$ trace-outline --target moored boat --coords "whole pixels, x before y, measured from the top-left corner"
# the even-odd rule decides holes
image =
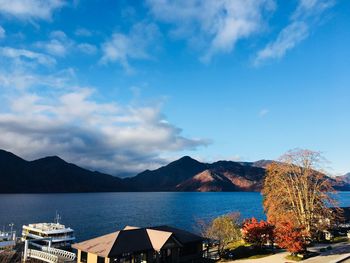
[[[52,223],[36,223],[25,225],[23,225],[22,230],[22,241],[29,240],[34,241],[37,243],[50,246],[56,248],[69,248],[75,239],[74,233],[73,229],[64,225],[58,222],[60,218],[57,214],[56,218],[56,222]]]

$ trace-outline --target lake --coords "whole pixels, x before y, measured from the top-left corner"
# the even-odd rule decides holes
[[[196,232],[197,220],[209,220],[221,215],[236,211],[241,213],[242,218],[255,217],[261,219],[265,218],[262,206],[262,197],[260,193],[252,192],[220,192],[214,193],[180,192],[142,193],[87,193],[65,194],[0,194],[0,228],[14,222],[18,235],[23,224],[39,222],[53,222],[57,210],[62,218],[61,222],[75,230],[77,241],[84,240],[118,230],[127,225],[138,226],[152,226],[165,224]],[[339,192],[338,197],[341,206],[350,206],[350,192]]]

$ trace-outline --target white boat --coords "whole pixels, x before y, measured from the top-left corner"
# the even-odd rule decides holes
[[[35,243],[40,243],[48,245],[55,248],[69,248],[75,239],[74,230],[64,225],[59,223],[60,218],[57,214],[55,223],[36,223],[25,225],[23,225],[22,230],[22,241],[28,240],[35,241]]]

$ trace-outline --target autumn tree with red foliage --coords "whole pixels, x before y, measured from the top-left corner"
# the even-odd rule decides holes
[[[253,216],[253,218],[245,220],[243,224],[242,231],[243,239],[247,242],[257,247],[262,248],[263,245],[269,242],[269,243],[273,243],[273,234],[274,226],[263,220],[259,221],[255,218]]]
[[[286,221],[284,222],[280,222],[276,228],[275,229],[274,233],[275,241],[278,245],[279,247],[287,249],[287,250],[293,254],[299,253],[305,251],[306,249],[305,234],[306,236],[305,230],[294,226],[292,222],[290,221]]]

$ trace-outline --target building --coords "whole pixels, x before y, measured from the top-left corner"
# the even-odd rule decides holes
[[[160,226],[148,228],[127,227],[122,230],[79,243],[74,244],[71,246],[77,250],[77,263],[130,263],[169,263],[202,262],[203,238],[199,236],[186,231],[167,226]]]
[[[16,235],[15,231],[12,231],[12,230],[8,232],[4,232],[0,231],[0,250],[13,247],[16,245]]]

